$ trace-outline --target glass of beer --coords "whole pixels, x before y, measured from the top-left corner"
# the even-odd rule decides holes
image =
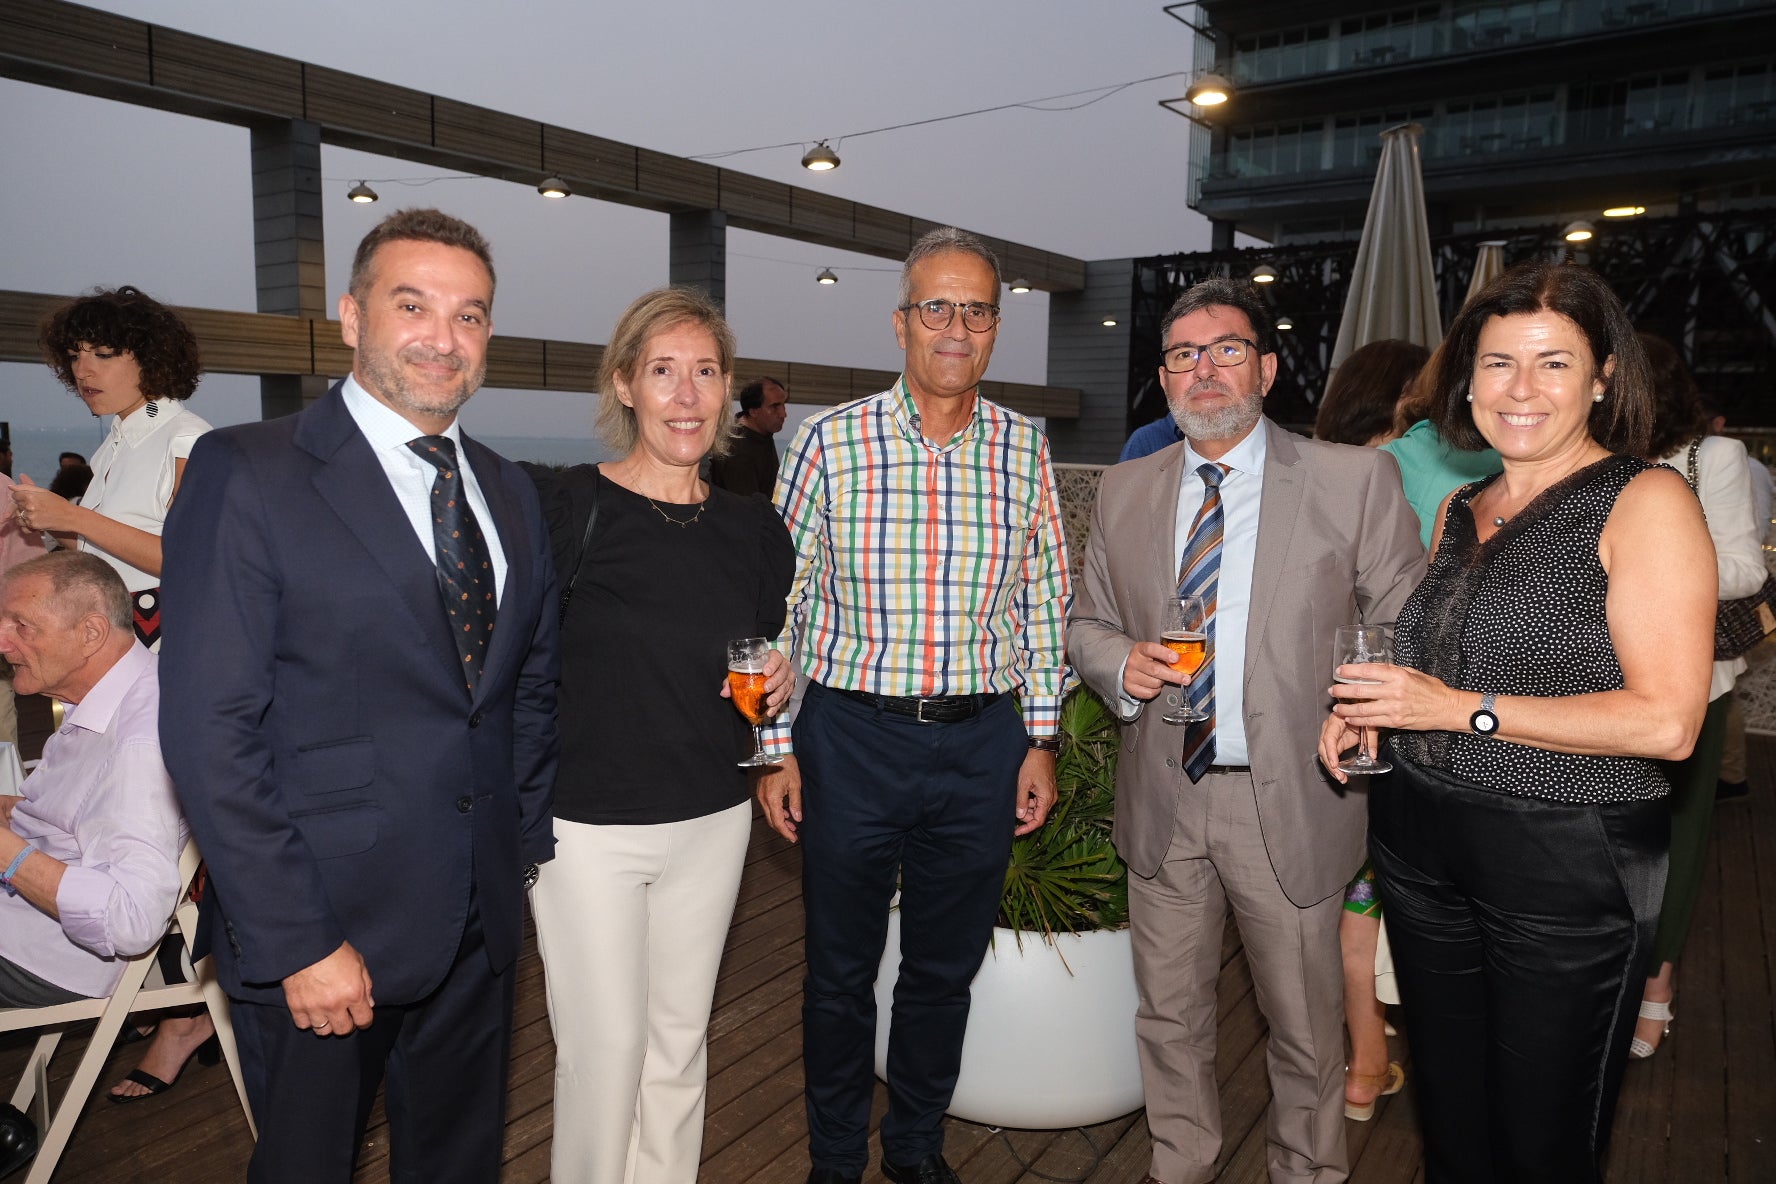
[[[752,756],[737,763],[742,767],[776,766],[782,763],[781,758],[765,753],[761,727],[768,715],[765,706],[766,686],[766,665],[770,652],[770,640],[761,636],[730,641],[728,645],[728,687],[733,704],[753,728],[756,749]]]
[[[1349,685],[1378,685],[1378,679],[1339,675],[1338,668],[1348,665],[1393,664],[1391,636],[1383,625],[1340,625],[1335,632],[1334,667],[1334,681]],[[1393,767],[1390,763],[1377,757],[1371,750],[1367,730],[1359,729],[1362,738],[1355,756],[1344,758],[1337,768],[1348,774],[1373,774],[1389,772]]]
[[[1207,642],[1206,615],[1202,599],[1197,596],[1172,596],[1167,598],[1160,641],[1176,655],[1171,665],[1194,677],[1205,663]],[[1207,720],[1210,716],[1190,703],[1189,688],[1180,688],[1182,703],[1161,714],[1162,721],[1173,724],[1187,724]]]

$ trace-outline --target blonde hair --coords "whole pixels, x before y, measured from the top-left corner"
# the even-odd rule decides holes
[[[657,334],[687,323],[707,330],[715,340],[718,358],[725,384],[730,383],[737,349],[735,338],[719,307],[700,289],[676,286],[653,290],[636,299],[622,314],[603,352],[598,380],[600,400],[594,429],[604,444],[621,456],[627,455],[638,443],[639,431],[634,410],[623,403],[616,390],[618,378],[631,387],[648,341]],[[714,442],[708,455],[719,456],[727,452],[733,427],[733,404],[725,389]]]

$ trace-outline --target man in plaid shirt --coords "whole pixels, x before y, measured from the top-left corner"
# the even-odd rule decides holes
[[[893,321],[906,366],[893,388],[805,420],[779,473],[775,496],[800,556],[783,641],[810,680],[795,726],[773,725],[766,746],[791,755],[759,780],[758,793],[770,825],[803,848],[807,975],[804,991],[804,1060],[812,1184],[857,1184],[866,1168],[876,1008],[873,989],[893,894],[899,886],[902,951],[888,1050],[889,1109],[882,1122],[883,1172],[897,1184],[954,1184],[956,1175],[942,1157],[942,1122],[957,1076],[973,978],[988,946],[1012,837],[1041,827],[1054,801],[1059,706],[1070,681],[1061,636],[1071,594],[1047,440],[1030,420],[978,397],[999,324],[1000,271],[993,253],[974,235],[944,227],[921,237],[906,260]]]

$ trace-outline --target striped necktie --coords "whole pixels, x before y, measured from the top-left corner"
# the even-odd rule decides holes
[[[1204,605],[1206,642],[1204,661],[1186,691],[1191,705],[1208,716],[1207,720],[1187,725],[1183,748],[1186,772],[1193,783],[1199,781],[1214,760],[1216,629],[1216,614],[1219,574],[1224,538],[1224,522],[1220,486],[1231,467],[1209,461],[1195,469],[1205,484],[1204,500],[1194,520],[1180,566],[1178,593],[1200,597]]]
[[[485,537],[466,498],[465,487],[453,441],[443,436],[424,436],[408,442],[407,447],[438,471],[431,493],[435,555],[439,583],[455,644],[462,660],[465,683],[471,694],[482,674],[496,614],[493,568]]]

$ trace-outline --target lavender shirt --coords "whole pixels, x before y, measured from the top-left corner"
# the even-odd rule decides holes
[[[159,704],[158,657],[136,642],[77,705],[68,708],[63,726],[45,744],[42,762],[25,780],[10,828],[42,852],[68,865],[56,896],[60,922],[37,909],[21,896],[0,896],[0,956],[62,988],[93,998],[109,994],[123,974],[123,959],[149,949],[163,934],[177,901],[178,861],[187,833],[160,751],[157,726]]]

